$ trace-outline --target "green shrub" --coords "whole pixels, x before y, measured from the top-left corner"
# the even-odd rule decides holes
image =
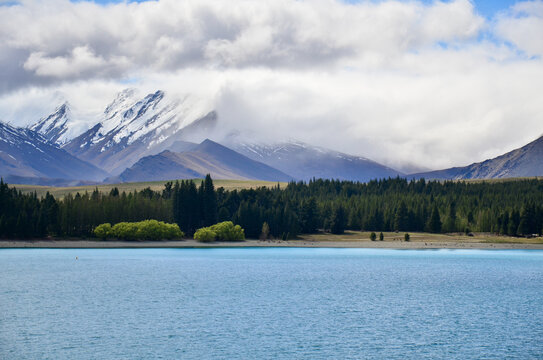
[[[105,223],[98,226],[94,229],[94,235],[99,238],[105,240],[112,235],[111,232],[112,228],[110,223]]]
[[[204,242],[210,242],[215,240],[217,236],[217,234],[212,230],[208,227],[206,228],[202,228],[197,230],[194,235],[194,238],[199,241]]]
[[[169,224],[155,220],[147,220],[139,222],[122,222],[114,225],[112,228],[110,224],[101,224],[95,228],[94,233],[96,236],[104,239],[108,237],[115,237],[122,240],[158,240],[167,239],[169,240],[183,237],[184,235],[179,228],[177,224]]]
[[[370,240],[373,241],[377,240],[376,239],[376,234],[375,232],[371,232],[370,236]]]
[[[380,232],[379,236],[379,240],[382,241],[384,240],[384,236],[383,232]]]
[[[237,241],[245,239],[244,230],[239,225],[235,225],[230,221],[226,221],[211,226],[210,229],[216,233],[218,240],[227,241]]]
[[[202,228],[196,231],[194,238],[199,241],[212,241],[216,240],[225,241],[239,241],[245,239],[244,231],[239,225],[235,225],[230,221],[226,221],[210,226],[211,227]]]
[[[410,241],[410,235],[407,233],[405,233],[404,238],[405,241]]]

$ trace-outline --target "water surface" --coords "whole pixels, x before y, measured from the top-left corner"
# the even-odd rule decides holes
[[[543,358],[543,251],[420,250],[279,248],[247,248],[239,249],[0,249],[0,359],[121,359],[151,358],[276,359],[445,358],[450,359]]]

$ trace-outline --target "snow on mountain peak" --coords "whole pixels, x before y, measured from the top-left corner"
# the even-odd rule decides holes
[[[56,108],[55,111],[46,117],[42,118],[37,122],[29,127],[30,129],[39,133],[49,142],[61,145],[72,139],[68,135],[68,124],[72,118],[71,110],[68,102],[66,102]]]
[[[208,113],[210,109],[208,105],[190,96],[186,96],[180,99],[167,95],[162,89],[138,99],[137,92],[133,89],[126,89],[117,95],[116,99],[105,109],[103,119],[100,123],[100,128],[91,140],[91,144],[97,144],[108,138],[105,144],[101,144],[103,150],[125,141],[129,145],[147,135],[154,132],[155,136],[151,144],[156,145],[164,139]]]

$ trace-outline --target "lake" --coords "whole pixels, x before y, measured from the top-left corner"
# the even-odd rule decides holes
[[[315,359],[495,359],[499,358],[528,359],[543,358],[543,251],[333,249],[323,248],[218,248],[214,249],[0,249],[0,358],[5,359],[290,359],[298,358]]]

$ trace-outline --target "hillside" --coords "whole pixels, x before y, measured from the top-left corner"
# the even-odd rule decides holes
[[[49,142],[40,134],[29,129],[16,128],[6,124],[0,123],[0,175],[10,181],[17,179],[23,179],[27,182],[40,183],[62,182],[68,180],[79,180],[102,181],[108,174],[104,171],[71,155],[64,150]]]
[[[543,176],[543,136],[522,147],[492,159],[462,167],[458,167],[409,175],[410,178],[443,179],[450,179],[454,180],[467,179],[492,179],[515,178]]]
[[[271,145],[244,143],[234,143],[233,148],[242,154],[254,160],[264,163],[292,176],[296,179],[308,181],[313,178],[335,179],[365,182],[374,179],[402,176],[400,172],[363,157],[350,155],[324,148],[313,146],[300,142],[286,142]]]
[[[123,171],[119,176],[106,180],[110,182],[124,182],[195,178],[204,176],[209,173],[215,179],[231,179],[246,180],[250,179],[272,181],[291,181],[292,177],[265,164],[255,161],[211,140],[207,139],[189,151],[178,153],[170,151],[165,151],[156,155],[144,157],[131,167]]]
[[[63,147],[71,154],[91,163],[115,175],[119,174],[145,156],[157,154],[186,139],[183,135],[194,134],[200,127],[205,129],[213,125],[216,120],[216,113],[197,100],[190,97],[181,99],[169,98],[164,92],[159,90],[140,99],[134,90],[128,89],[119,94],[116,98],[105,110],[102,119],[90,129],[70,141]],[[186,133],[182,130],[187,128]]]

